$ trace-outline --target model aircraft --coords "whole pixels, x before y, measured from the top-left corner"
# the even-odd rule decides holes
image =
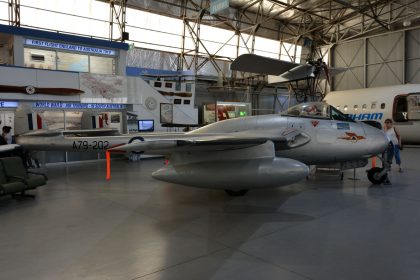
[[[268,75],[268,84],[277,84],[288,83],[289,87],[294,94],[298,102],[306,102],[309,96],[316,98],[319,96],[323,97],[326,92],[325,86],[321,87],[321,80],[324,80],[328,83],[331,77],[345,71],[345,68],[338,68],[328,67],[326,63],[320,58],[315,60],[311,59],[308,59],[306,64],[300,64],[261,56],[253,54],[243,54],[236,58],[231,65],[231,70]]]
[[[156,179],[173,183],[205,188],[224,189],[231,195],[244,195],[249,189],[270,188],[291,184],[306,178],[309,172],[308,165],[339,163],[343,169],[366,166],[369,158],[384,152],[388,142],[383,132],[367,124],[355,122],[333,107],[323,102],[299,104],[280,114],[253,116],[226,120],[211,124],[187,133],[149,133],[134,135],[80,137],[60,132],[34,132],[19,136],[17,140],[24,148],[38,150],[97,151],[118,152],[139,152],[147,154],[166,155],[169,159],[169,164],[151,174]],[[386,177],[386,170],[378,169],[371,172],[370,177],[376,184]]]
[[[372,88],[330,92],[325,98],[326,101],[339,109],[346,114],[352,119],[358,121],[372,121],[383,122],[388,118],[393,120],[401,136],[403,143],[408,144],[420,144],[420,84],[407,84],[401,85]]]

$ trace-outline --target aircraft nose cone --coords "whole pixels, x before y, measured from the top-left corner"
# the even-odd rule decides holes
[[[365,124],[364,123],[364,128],[365,132],[370,144],[369,143],[368,147],[370,151],[373,155],[379,154],[386,150],[387,146],[388,146],[389,140],[385,133],[381,130],[372,126]]]

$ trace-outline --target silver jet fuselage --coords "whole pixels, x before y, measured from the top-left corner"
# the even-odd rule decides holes
[[[323,163],[331,163],[347,161],[363,158],[368,158],[382,152],[386,146],[386,140],[383,132],[364,123],[353,123],[315,118],[306,118],[277,115],[261,115],[221,121],[184,134],[172,133],[158,134],[148,133],[111,136],[82,137],[74,136],[64,136],[60,133],[44,133],[24,135],[18,137],[18,143],[26,149],[35,150],[56,150],[82,152],[100,152],[135,141],[150,141],[149,148],[142,151],[146,154],[169,154],[178,149],[183,150],[182,146],[178,145],[178,140],[185,138],[198,140],[203,136],[218,136],[222,134],[241,134],[249,136],[256,135],[256,137],[265,136],[274,143],[276,156],[296,159],[308,165]],[[281,144],[277,145],[277,139],[284,136],[284,128],[301,131],[308,137],[305,143],[289,146]]]
[[[386,149],[388,141],[383,132],[366,124],[352,121],[339,111],[325,103],[309,103],[292,107],[285,114],[253,116],[227,120],[211,124],[188,133],[149,133],[131,135],[84,137],[68,136],[58,133],[46,135],[42,132],[23,135],[18,138],[18,142],[27,149],[40,150],[99,151],[142,152],[146,154],[167,155],[171,163],[152,174],[154,178],[169,182],[200,187],[236,190],[282,186],[296,182],[306,177],[309,172],[307,165],[330,164],[339,163],[346,168],[359,167],[367,164],[367,159],[381,153]]]
[[[304,117],[306,118],[277,115],[262,115],[228,120],[212,124],[191,132],[190,135],[201,134],[224,133],[236,133],[240,132],[249,135],[265,135],[272,140],[275,145],[275,155],[279,157],[291,158],[302,162],[308,165],[324,163],[332,163],[343,162],[361,159],[366,159],[384,152],[388,142],[383,132],[375,128],[364,123],[339,121],[327,119]],[[309,138],[307,142],[290,146],[280,144],[276,145],[276,139],[284,134],[282,128],[286,128],[301,131]]]

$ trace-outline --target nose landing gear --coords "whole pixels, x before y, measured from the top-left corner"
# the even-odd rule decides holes
[[[388,181],[388,171],[390,171],[390,164],[385,158],[378,156],[378,157],[382,162],[382,168],[378,167],[374,167],[368,170],[367,171],[368,180],[374,184],[379,184],[384,183]]]
[[[370,168],[372,169],[367,170],[367,174],[369,181],[370,181],[374,184],[379,184],[384,183],[387,177],[387,172],[383,173],[384,169],[382,168],[376,167]]]

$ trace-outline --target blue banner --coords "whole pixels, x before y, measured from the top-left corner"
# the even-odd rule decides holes
[[[74,45],[65,43],[46,41],[34,39],[26,39],[25,42],[26,45],[48,48],[67,50],[81,52],[86,53],[90,53],[102,55],[114,56],[117,54],[114,50],[91,47],[78,45]]]
[[[17,108],[19,104],[18,103],[17,101],[0,101],[0,108]]]
[[[41,101],[39,102],[34,102],[33,104],[33,108],[41,108],[62,109],[125,109],[126,105],[125,104],[103,103],[79,103],[57,102],[53,102]]]

